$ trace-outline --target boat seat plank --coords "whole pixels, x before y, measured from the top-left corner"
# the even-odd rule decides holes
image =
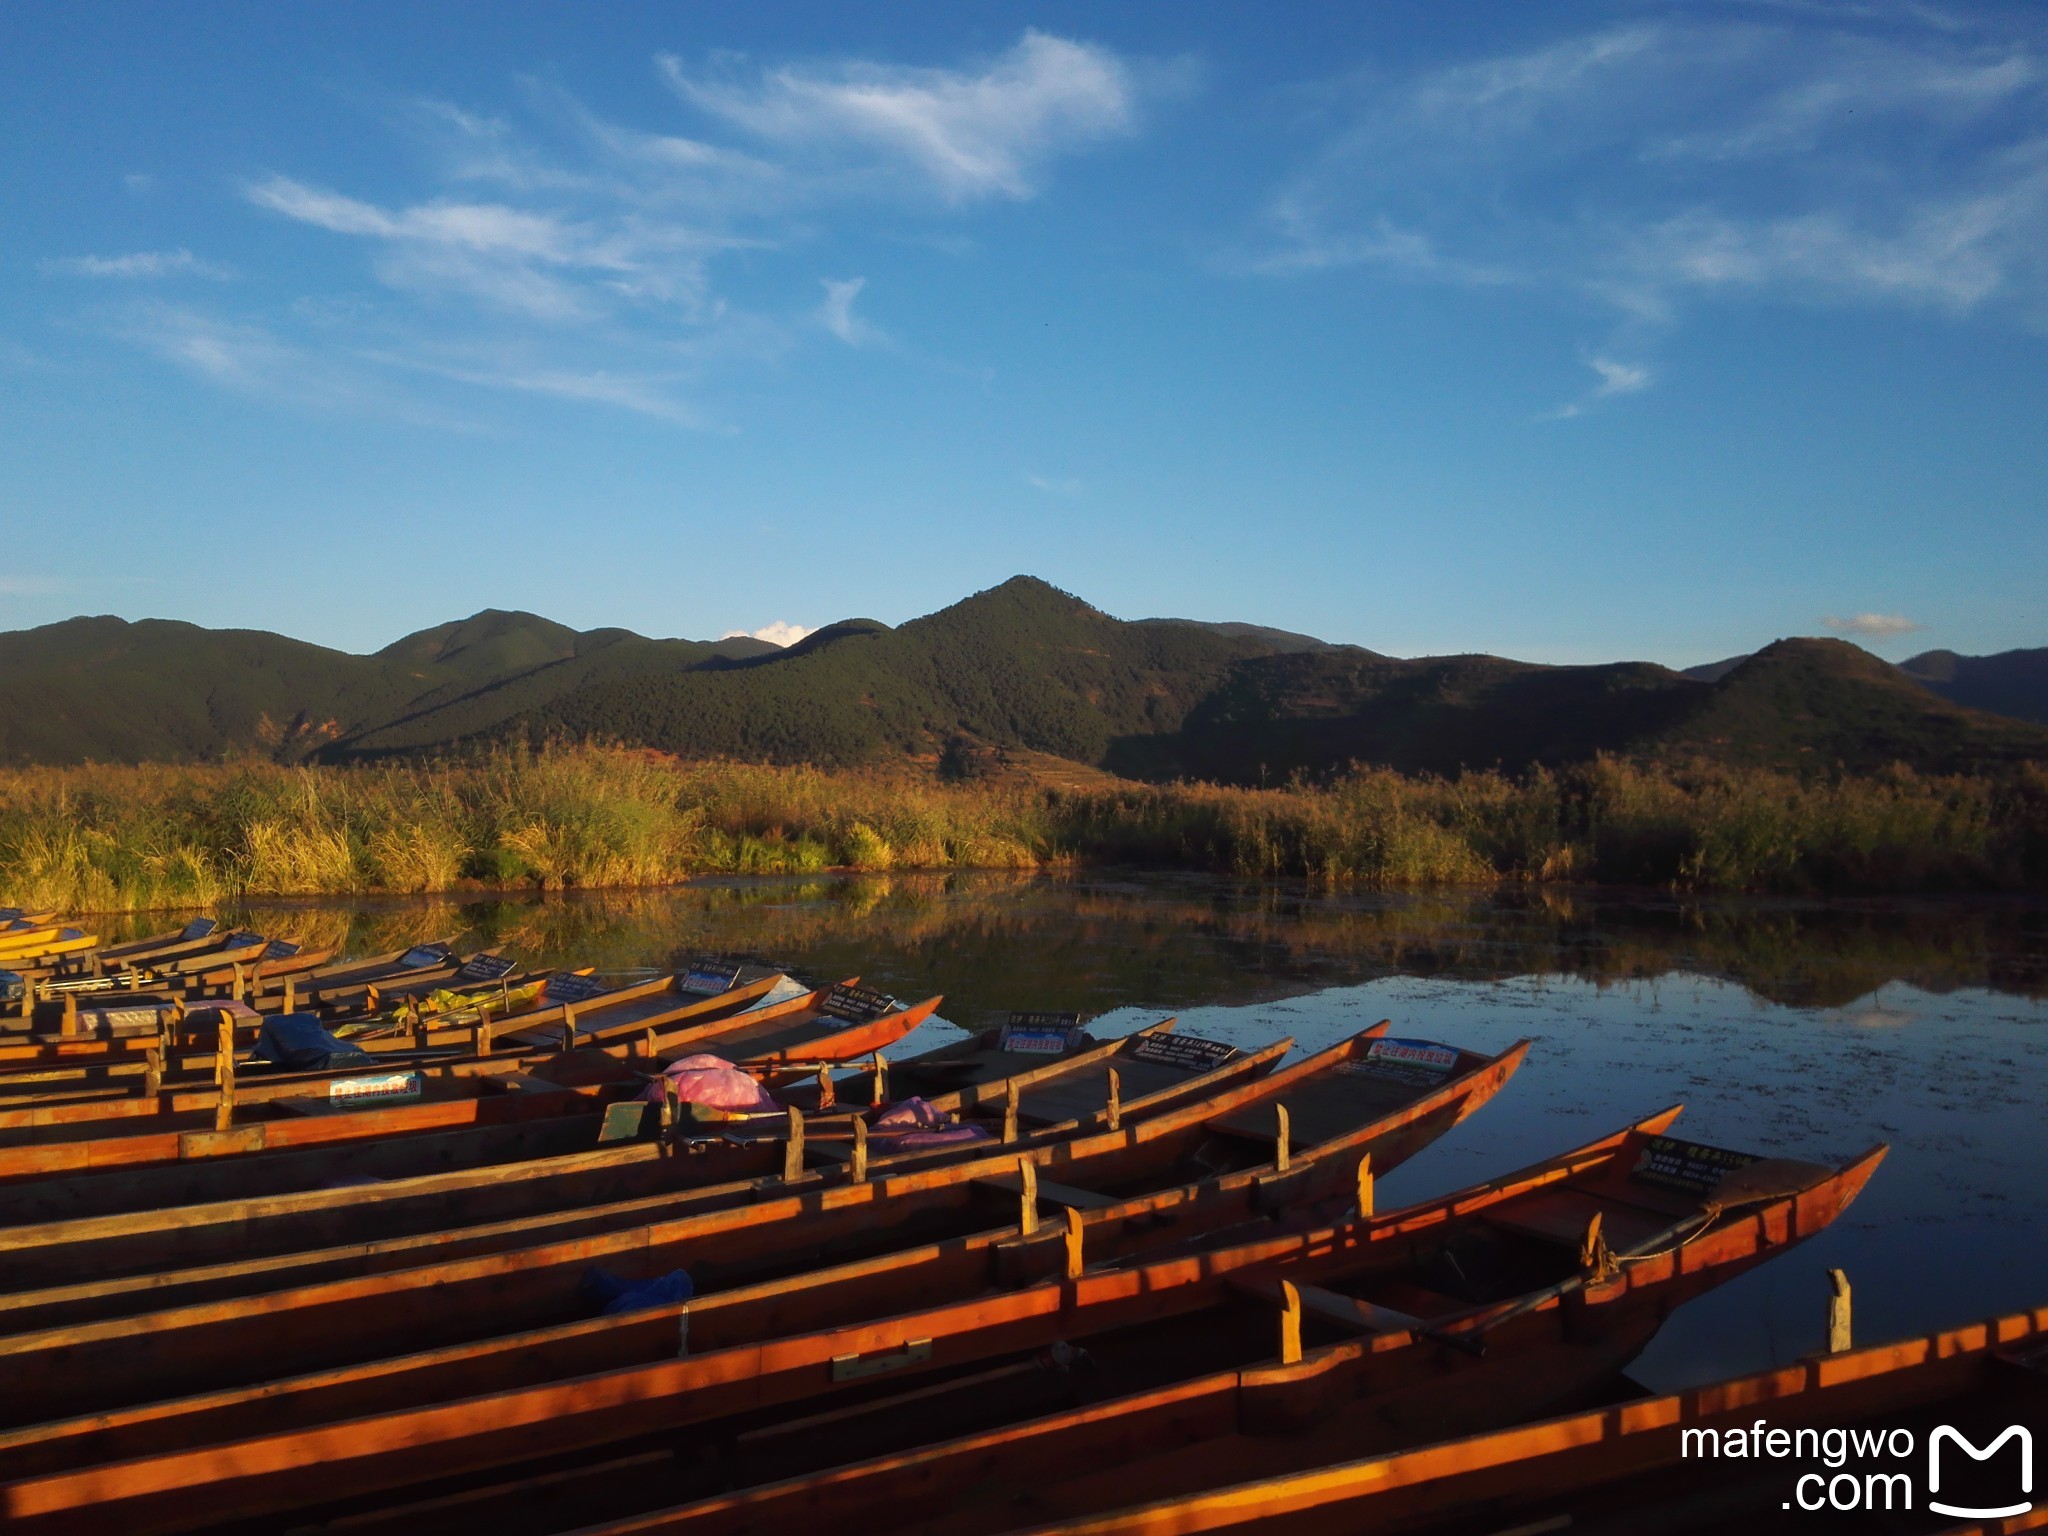
[[[1299,1149],[1337,1138],[1384,1115],[1399,1111],[1429,1090],[1418,1086],[1346,1071],[1340,1066],[1288,1088],[1277,1100],[1288,1108],[1292,1147]],[[1207,1122],[1210,1131],[1270,1143],[1275,1136],[1277,1123],[1273,1105],[1267,1101]]]
[[[601,996],[576,1005],[576,1032],[579,1040],[596,1032],[630,1027],[643,1019],[654,1019],[674,1011],[685,999],[672,992],[664,991],[651,996],[609,1003]],[[513,1015],[499,1032],[499,1039],[540,1047],[556,1046],[561,1042],[562,1034],[559,1018],[551,1022],[521,1024],[519,1015]],[[543,1010],[555,1007],[543,997],[538,1007]]]
[[[1119,1199],[1039,1177],[1036,1187],[1040,1205],[1049,1204],[1082,1210],[1101,1209],[1120,1203]],[[1021,1194],[1021,1179],[1015,1172],[975,1179],[973,1183],[976,1188],[998,1191],[1014,1198]]]
[[[1672,1218],[1668,1213],[1654,1212],[1572,1188],[1544,1189],[1486,1212],[1487,1223],[1504,1230],[1577,1251],[1596,1212],[1601,1216],[1603,1235],[1610,1248],[1618,1253],[1642,1244],[1669,1228]]]
[[[1423,1321],[1446,1317],[1470,1311],[1473,1303],[1456,1297],[1429,1289],[1417,1283],[1398,1279],[1391,1279],[1370,1285],[1376,1307]]]
[[[1108,1071],[1113,1065],[1118,1072],[1120,1101],[1127,1105],[1150,1094],[1187,1083],[1192,1075],[1181,1068],[1120,1057],[1113,1060],[1097,1060],[1024,1089],[1020,1100],[1019,1121],[1031,1125],[1052,1125],[1099,1116],[1108,1102]]]
[[[1421,1318],[1400,1310],[1338,1293],[1315,1285],[1297,1281],[1295,1287],[1304,1313],[1357,1332],[1368,1333],[1392,1333],[1425,1328],[1429,1325]],[[1282,1298],[1278,1281],[1233,1277],[1229,1283],[1235,1289],[1276,1306],[1280,1305]],[[1454,1305],[1445,1297],[1446,1311]]]

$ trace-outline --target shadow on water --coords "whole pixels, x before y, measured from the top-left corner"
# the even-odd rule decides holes
[[[1850,1273],[1861,1342],[1917,1333],[2048,1300],[2048,1115],[2048,906],[2027,900],[1723,901],[1557,888],[1330,894],[1296,884],[1094,872],[1069,878],[955,875],[709,881],[663,892],[257,906],[236,915],[263,931],[368,953],[432,935],[501,946],[530,964],[580,963],[623,972],[714,952],[752,955],[818,981],[853,974],[902,997],[946,994],[945,1018],[971,1028],[1013,1007],[1102,1013],[1111,1031],[1177,1012],[1188,1031],[1249,1045],[1288,1035],[1310,1050],[1385,1016],[1402,1032],[1494,1050],[1526,1035],[1537,1043],[1518,1079],[1495,1103],[1382,1183],[1383,1209],[1502,1173],[1681,1101],[1679,1133],[1710,1142],[1833,1160],[1889,1140],[1893,1153],[1859,1202],[1821,1238],[1684,1309],[1637,1364],[1636,1375],[1660,1390],[1788,1360],[1821,1345],[1828,1267]],[[919,1031],[906,1050],[953,1037],[943,1022]]]

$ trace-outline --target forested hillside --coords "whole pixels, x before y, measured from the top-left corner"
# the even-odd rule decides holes
[[[1665,765],[1701,762],[1824,773],[1869,771],[1895,762],[1942,773],[2048,759],[2048,727],[1963,706],[1980,697],[2025,709],[2039,651],[1976,659],[1931,653],[1900,669],[1840,640],[1791,640],[1688,674],[1645,663],[1551,667],[1480,655],[1402,660],[1276,628],[1172,619],[1118,620],[1034,578],[1020,577],[896,628],[858,617],[831,624],[786,650],[747,638],[716,642],[650,639],[619,628],[580,632],[531,614],[493,610],[417,632],[370,656],[354,656],[259,631],[213,631],[183,623],[84,618],[0,637],[0,760],[14,764],[218,760],[252,756],[340,763],[573,741],[615,742],[686,758],[845,766],[915,759],[977,762],[1007,752],[1042,754],[1133,778],[1255,784],[1340,773],[1353,762],[1435,774],[1566,765],[1609,755]]]

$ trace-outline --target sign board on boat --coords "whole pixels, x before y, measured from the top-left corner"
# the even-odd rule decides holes
[[[1371,1041],[1364,1058],[1344,1064],[1341,1069],[1347,1073],[1426,1087],[1436,1087],[1456,1065],[1458,1053],[1455,1048],[1417,1039],[1383,1038]]]
[[[544,1000],[554,1004],[584,1002],[610,990],[606,984],[593,975],[559,972],[550,976],[544,985]]]
[[[459,967],[451,980],[464,984],[476,984],[496,981],[511,973],[515,963],[507,956],[485,953],[480,953],[472,956]]]
[[[452,957],[447,946],[439,944],[427,944],[412,948],[399,958],[398,965],[410,969],[419,969],[440,966]]]
[[[155,1005],[95,1009],[81,1011],[79,1018],[81,1032],[92,1037],[111,1037],[156,1034],[161,1027],[160,1008]]]
[[[1238,1047],[1225,1043],[1173,1032],[1143,1034],[1133,1042],[1128,1053],[1131,1059],[1174,1067],[1193,1072],[1206,1072],[1226,1063],[1238,1054]]]
[[[287,940],[274,940],[267,944],[261,956],[262,960],[280,960],[290,958],[300,953],[301,945]]]
[[[821,1014],[851,1023],[865,1023],[881,1017],[898,1007],[897,1000],[891,996],[871,989],[841,984],[833,987],[819,1008]]]
[[[218,928],[217,920],[208,917],[200,917],[187,924],[178,937],[184,941],[195,941],[210,937]]]
[[[677,980],[678,990],[703,995],[719,995],[729,990],[737,983],[741,970],[740,963],[711,959],[693,960]]]
[[[1756,1155],[1665,1136],[1648,1138],[1643,1151],[1631,1173],[1645,1182],[1697,1194],[1709,1194],[1726,1174],[1761,1160]]]
[[[260,945],[266,942],[264,936],[248,930],[239,930],[230,934],[223,942],[224,949],[232,950],[254,945]]]
[[[378,1103],[416,1099],[423,1093],[424,1077],[422,1073],[409,1071],[350,1078],[336,1078],[329,1084],[329,1101],[352,1104]]]
[[[1079,1042],[1083,1032],[1081,1016],[1077,1013],[1039,1012],[1012,1012],[998,1033],[997,1048],[1004,1053],[1055,1056],[1063,1055]]]

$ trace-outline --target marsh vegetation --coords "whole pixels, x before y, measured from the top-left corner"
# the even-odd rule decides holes
[[[1035,869],[1113,863],[1371,887],[1511,881],[1621,883],[1692,891],[1852,893],[2043,888],[2048,882],[2048,773],[2033,767],[2002,778],[1925,776],[1906,770],[1824,780],[1725,767],[1666,772],[1604,759],[1572,770],[1434,778],[1363,769],[1322,784],[1263,789],[1119,783],[1067,788],[1005,778],[943,783],[927,775],[672,761],[634,750],[573,748],[434,765],[117,767],[24,770],[0,775],[0,886],[9,900],[84,912],[210,904],[243,896],[437,892],[492,887],[556,889],[654,886],[705,873],[800,874],[827,870]]]

